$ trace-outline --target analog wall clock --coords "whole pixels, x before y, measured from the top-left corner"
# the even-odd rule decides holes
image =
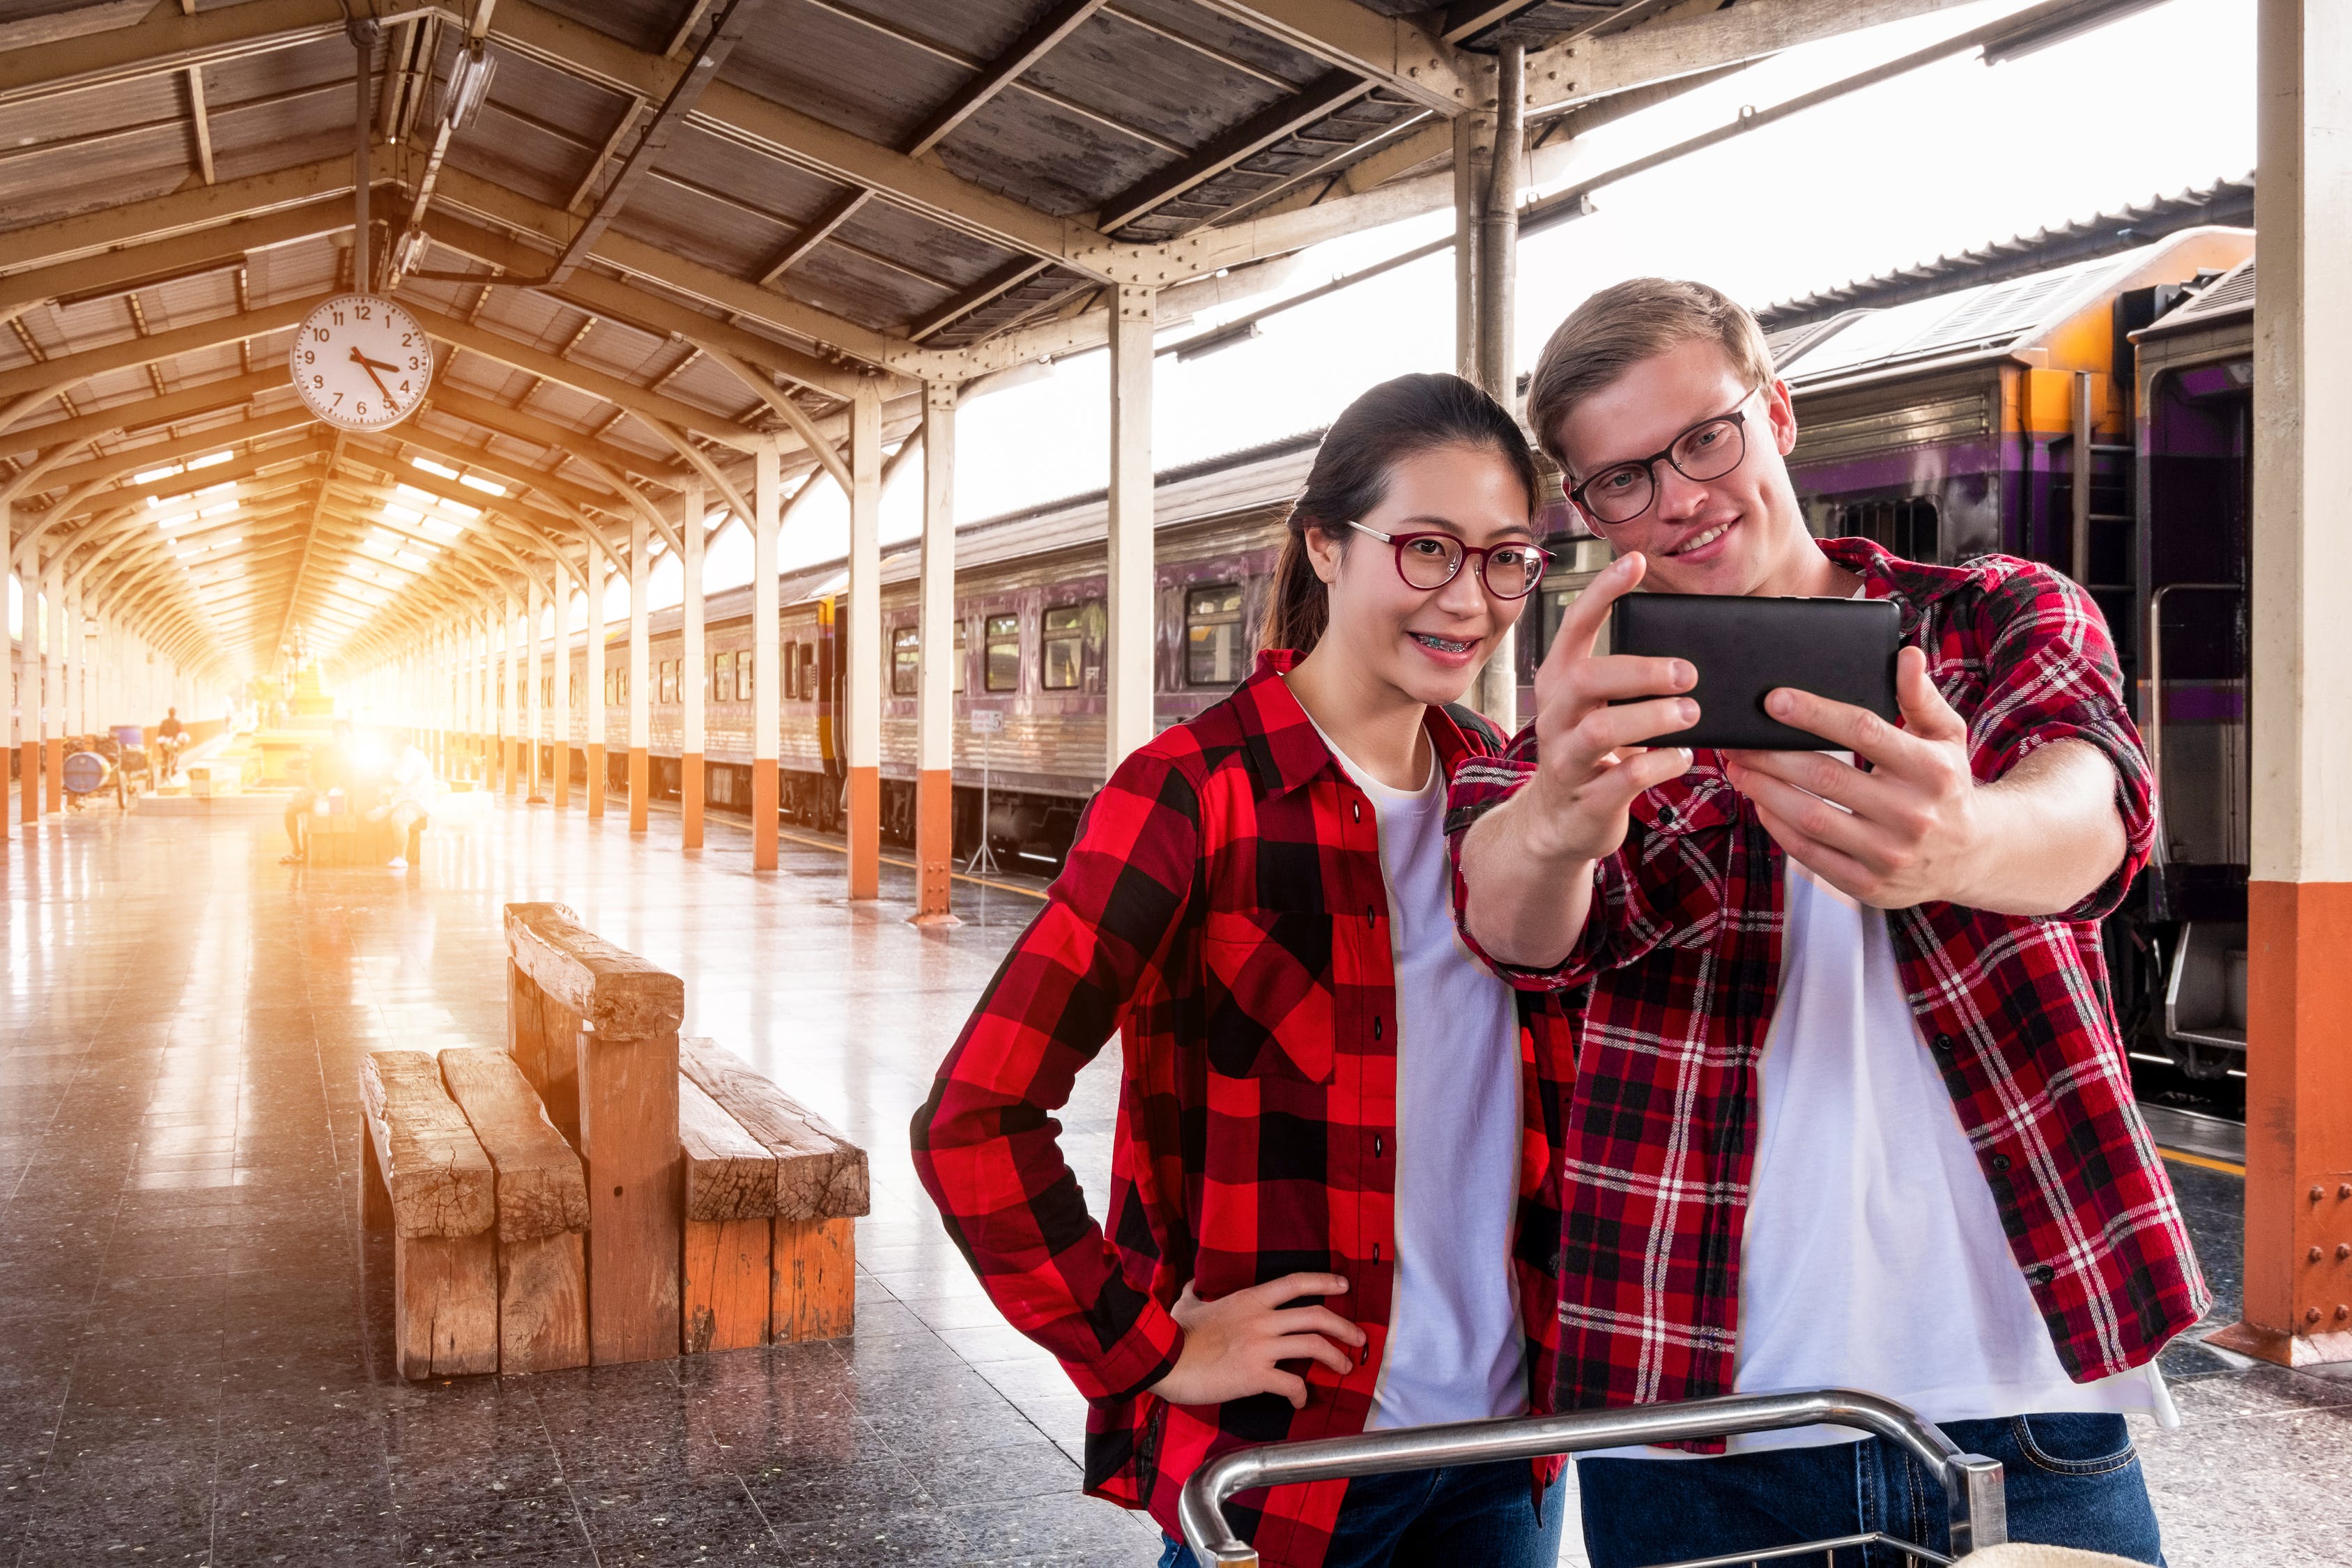
[[[435,364],[427,334],[408,311],[391,300],[368,293],[349,293],[322,301],[301,323],[289,353],[289,369],[295,389],[317,417],[344,429],[373,432],[395,424],[416,409],[429,385]]]

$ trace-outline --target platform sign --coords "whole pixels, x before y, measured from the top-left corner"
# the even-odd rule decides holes
[[[968,715],[969,726],[971,732],[977,734],[991,734],[1003,732],[1004,726],[1004,715],[1001,710],[974,710]]]

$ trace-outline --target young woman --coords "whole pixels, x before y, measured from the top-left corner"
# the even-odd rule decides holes
[[[1443,822],[1448,781],[1465,760],[1499,750],[1499,736],[1456,703],[1543,574],[1530,528],[1538,478],[1511,416],[1460,377],[1412,374],[1367,392],[1329,429],[1291,520],[1255,673],[1223,702],[1137,751],[1092,801],[1063,873],[950,1051],[912,1131],[917,1168],[956,1241],[1008,1320],[1055,1353],[1091,1404],[1084,1488],[1155,1517],[1178,1563],[1176,1498],[1199,1464],[1236,1445],[1549,1409],[1559,1183],[1553,1146],[1568,1063],[1538,1059],[1511,992],[1457,942]],[[1558,1463],[1475,1467],[1246,1493],[1234,1514],[1266,1564],[1299,1568],[1465,1563],[1550,1568],[1559,1549]],[[1050,1118],[1112,1033],[1121,1035],[1123,1082],[1107,1230],[1090,1217]]]

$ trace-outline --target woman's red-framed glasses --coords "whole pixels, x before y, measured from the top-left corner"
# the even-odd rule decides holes
[[[1529,542],[1513,542],[1491,547],[1470,547],[1452,534],[1435,531],[1391,534],[1352,521],[1346,525],[1393,547],[1399,576],[1411,587],[1432,592],[1453,581],[1467,558],[1477,557],[1480,580],[1489,593],[1506,601],[1524,598],[1540,583],[1549,560],[1548,553]]]

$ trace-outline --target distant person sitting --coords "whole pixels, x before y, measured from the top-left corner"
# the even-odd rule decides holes
[[[420,852],[422,830],[429,819],[427,805],[433,787],[431,764],[420,749],[411,745],[404,747],[394,765],[390,803],[369,812],[370,822],[390,818],[402,837],[403,848],[388,861],[389,868],[404,871]]]
[[[297,786],[284,814],[284,826],[291,847],[280,864],[302,863],[308,858],[309,818],[325,807],[331,795],[341,790],[348,798],[357,776],[352,744],[351,724],[342,719],[335,722],[331,740],[310,750],[305,782]]]
[[[179,757],[188,742],[185,728],[176,717],[176,707],[167,708],[167,716],[157,728],[157,746],[161,762],[161,777],[169,778],[177,773]]]

